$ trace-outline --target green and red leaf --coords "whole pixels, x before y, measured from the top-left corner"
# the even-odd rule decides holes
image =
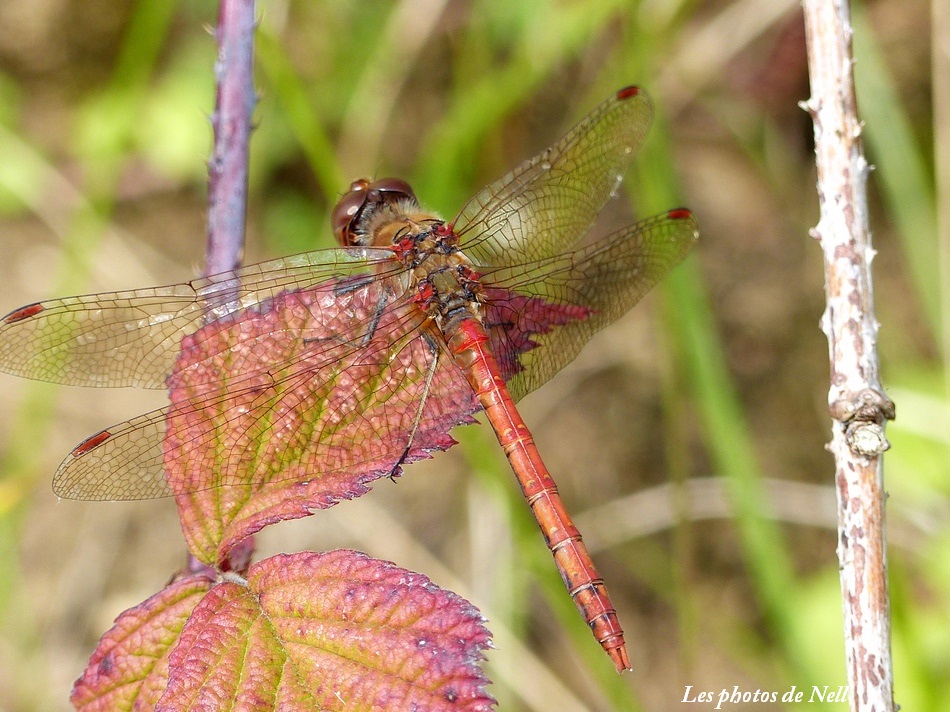
[[[165,689],[168,678],[169,655],[194,608],[211,588],[213,581],[203,576],[192,576],[173,583],[143,603],[120,614],[114,626],[101,639],[82,676],[75,685],[70,699],[76,709],[85,712],[113,712],[119,710],[152,710]]]
[[[165,460],[169,487],[176,495],[185,536],[193,555],[210,565],[224,559],[231,546],[270,523],[300,517],[368,492],[370,482],[385,476],[398,476],[403,465],[455,444],[448,432],[457,424],[471,422],[478,405],[460,369],[438,350],[420,327],[421,312],[407,300],[393,297],[393,286],[385,279],[359,285],[344,281],[315,290],[286,291],[258,308],[212,322],[185,339],[169,383],[172,403],[166,419]]]
[[[122,614],[101,641],[71,697],[75,707],[86,712],[125,710],[171,712],[179,710],[294,710],[319,711],[341,710],[488,711],[495,703],[485,690],[488,683],[480,665],[491,638],[477,609],[457,595],[436,586],[426,577],[351,550],[282,555],[251,565],[246,580],[232,574],[215,583],[198,575],[174,583],[145,603]]]

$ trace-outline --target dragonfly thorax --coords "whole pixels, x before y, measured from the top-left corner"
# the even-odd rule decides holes
[[[442,219],[432,213],[421,211],[417,205],[410,205],[401,201],[394,204],[383,204],[369,214],[365,220],[361,221],[354,233],[355,244],[374,247],[388,247],[398,244],[401,240],[428,232],[434,227],[443,223]]]
[[[457,247],[458,237],[440,220],[430,227],[416,232],[405,231],[394,245],[394,256],[407,267],[410,277],[413,300],[442,328],[460,319],[473,318],[480,319],[478,295],[481,290],[479,275],[474,269],[471,262]]]
[[[410,186],[400,179],[386,178],[371,182],[365,179],[353,181],[349,191],[340,198],[331,218],[334,231],[341,244],[392,249],[394,258],[404,266],[409,280],[408,290],[413,301],[440,327],[449,327],[461,320],[469,318],[480,319],[477,295],[480,290],[479,276],[468,259],[459,251],[457,234],[438,216],[422,210]]]

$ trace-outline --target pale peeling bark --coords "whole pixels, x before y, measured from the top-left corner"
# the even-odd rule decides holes
[[[884,527],[882,454],[889,446],[884,434],[884,422],[894,417],[894,404],[885,396],[879,379],[876,346],[878,326],[874,315],[870,263],[874,255],[869,234],[866,192],[868,165],[864,157],[853,84],[850,18],[847,0],[803,0],[812,98],[803,105],[814,119],[820,219],[812,234],[823,247],[827,305],[821,324],[829,342],[830,370],[829,408],[834,421],[829,449],[835,457],[838,512],[838,552],[843,603],[847,672],[852,710],[887,712],[894,709]]]

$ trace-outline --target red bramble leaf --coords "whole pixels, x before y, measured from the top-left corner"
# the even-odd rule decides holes
[[[153,708],[165,689],[168,678],[168,657],[193,609],[212,586],[212,581],[202,576],[193,576],[175,582],[143,603],[122,613],[116,620],[115,626],[102,637],[81,678],[75,683],[71,698],[74,707],[83,712],[113,712],[117,710],[148,710]]]
[[[372,480],[399,473],[402,464],[427,457],[456,443],[447,433],[457,424],[471,422],[478,405],[459,368],[418,331],[423,315],[406,298],[396,299],[389,279],[360,284],[341,281],[334,289],[286,291],[258,308],[212,322],[185,339],[169,383],[171,396],[164,447],[168,484],[176,496],[185,535],[193,555],[209,564],[223,560],[231,546],[270,523],[305,516],[317,510],[366,493]]]
[[[491,638],[478,611],[465,600],[432,584],[426,577],[350,550],[282,555],[251,565],[246,580],[232,574],[217,583],[202,575],[178,580],[144,603],[121,614],[112,629],[104,635],[81,678],[75,684],[71,701],[81,712],[204,710],[392,710],[480,712],[490,710],[495,702],[484,690],[488,682],[479,665]]]
[[[352,551],[281,555],[251,566],[246,585],[230,580],[216,585],[197,606],[171,656],[168,689],[156,708],[162,712],[182,710],[413,710],[417,712],[453,710],[477,711],[490,710],[495,702],[485,691],[487,681],[479,666],[490,637],[477,610],[455,594],[436,587],[425,577]]]

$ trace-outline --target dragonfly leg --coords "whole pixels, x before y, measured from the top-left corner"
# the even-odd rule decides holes
[[[367,275],[348,280],[338,285],[334,289],[334,294],[340,296],[352,293],[373,283],[377,278],[373,275]]]
[[[389,295],[381,297],[375,308],[374,313],[361,340],[361,346],[367,345],[371,340],[375,334],[386,307],[389,303]]]
[[[440,350],[436,339],[427,330],[422,330],[421,335],[432,357],[425,383],[410,433],[404,449],[390,471],[389,478],[394,482],[401,467],[405,462],[411,449],[412,444],[421,421],[431,388],[432,383],[439,363]]]

